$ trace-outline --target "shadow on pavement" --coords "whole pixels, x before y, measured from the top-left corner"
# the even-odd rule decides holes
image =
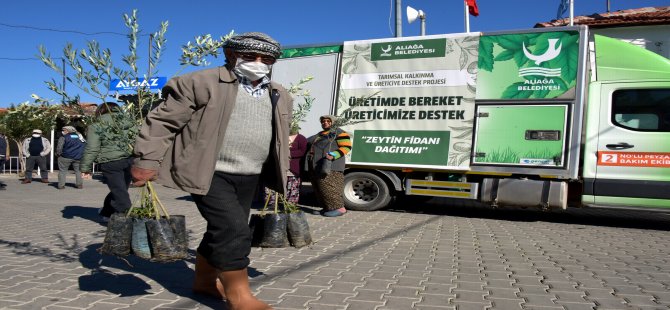
[[[177,200],[189,201],[193,202],[194,201],[191,195],[187,195],[183,196],[175,198]]]
[[[425,199],[427,197],[407,197],[395,201],[392,205],[380,211],[452,216],[470,218],[493,219],[520,222],[542,222],[599,226],[629,228],[670,231],[670,216],[666,213],[637,210],[621,210],[590,208],[569,208],[565,210],[556,210],[546,211],[528,208],[524,209],[507,207],[503,208],[493,208],[474,201],[467,201],[444,198]]]
[[[98,209],[89,207],[77,206],[65,206],[62,211],[61,210],[63,218],[70,219],[77,217],[95,222],[99,222],[100,217],[98,214]]]
[[[180,261],[169,263],[156,263],[138,258],[132,255],[122,258],[100,254],[97,250],[102,244],[90,244],[79,256],[79,260],[83,267],[91,270],[90,274],[81,276],[79,280],[79,290],[92,292],[99,291],[105,291],[122,296],[135,296],[152,294],[157,292],[145,280],[137,275],[148,278],[171,293],[181,297],[188,298],[200,304],[213,308],[220,308],[226,303],[213,298],[192,293],[191,288],[194,272],[184,261]],[[128,272],[124,274],[115,273],[112,269],[118,269]],[[191,257],[195,255],[194,251],[190,251]]]

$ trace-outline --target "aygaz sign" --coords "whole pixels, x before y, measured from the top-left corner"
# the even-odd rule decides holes
[[[147,79],[143,78],[139,78],[135,80],[125,80],[115,79],[111,81],[109,90],[135,90],[139,88],[157,89],[161,89],[165,85],[167,81],[167,77],[154,77]]]

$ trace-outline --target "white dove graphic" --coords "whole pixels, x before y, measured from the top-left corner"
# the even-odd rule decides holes
[[[540,65],[543,62],[553,59],[559,55],[561,50],[562,44],[561,42],[556,48],[556,44],[560,39],[548,39],[549,47],[545,53],[541,55],[536,55],[538,56],[532,54],[527,50],[525,46],[525,41],[523,44],[523,50],[526,57],[534,61],[536,65]]]

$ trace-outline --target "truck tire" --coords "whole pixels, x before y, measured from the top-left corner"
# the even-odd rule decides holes
[[[391,195],[387,183],[380,177],[374,174],[365,172],[353,172],[345,175],[344,182],[344,202],[347,209],[359,211],[372,211],[381,209],[387,206],[391,201]]]

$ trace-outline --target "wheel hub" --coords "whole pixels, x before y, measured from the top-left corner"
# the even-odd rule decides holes
[[[364,201],[371,201],[375,199],[379,194],[379,190],[375,183],[369,180],[360,180],[351,185],[354,192],[355,196]]]

